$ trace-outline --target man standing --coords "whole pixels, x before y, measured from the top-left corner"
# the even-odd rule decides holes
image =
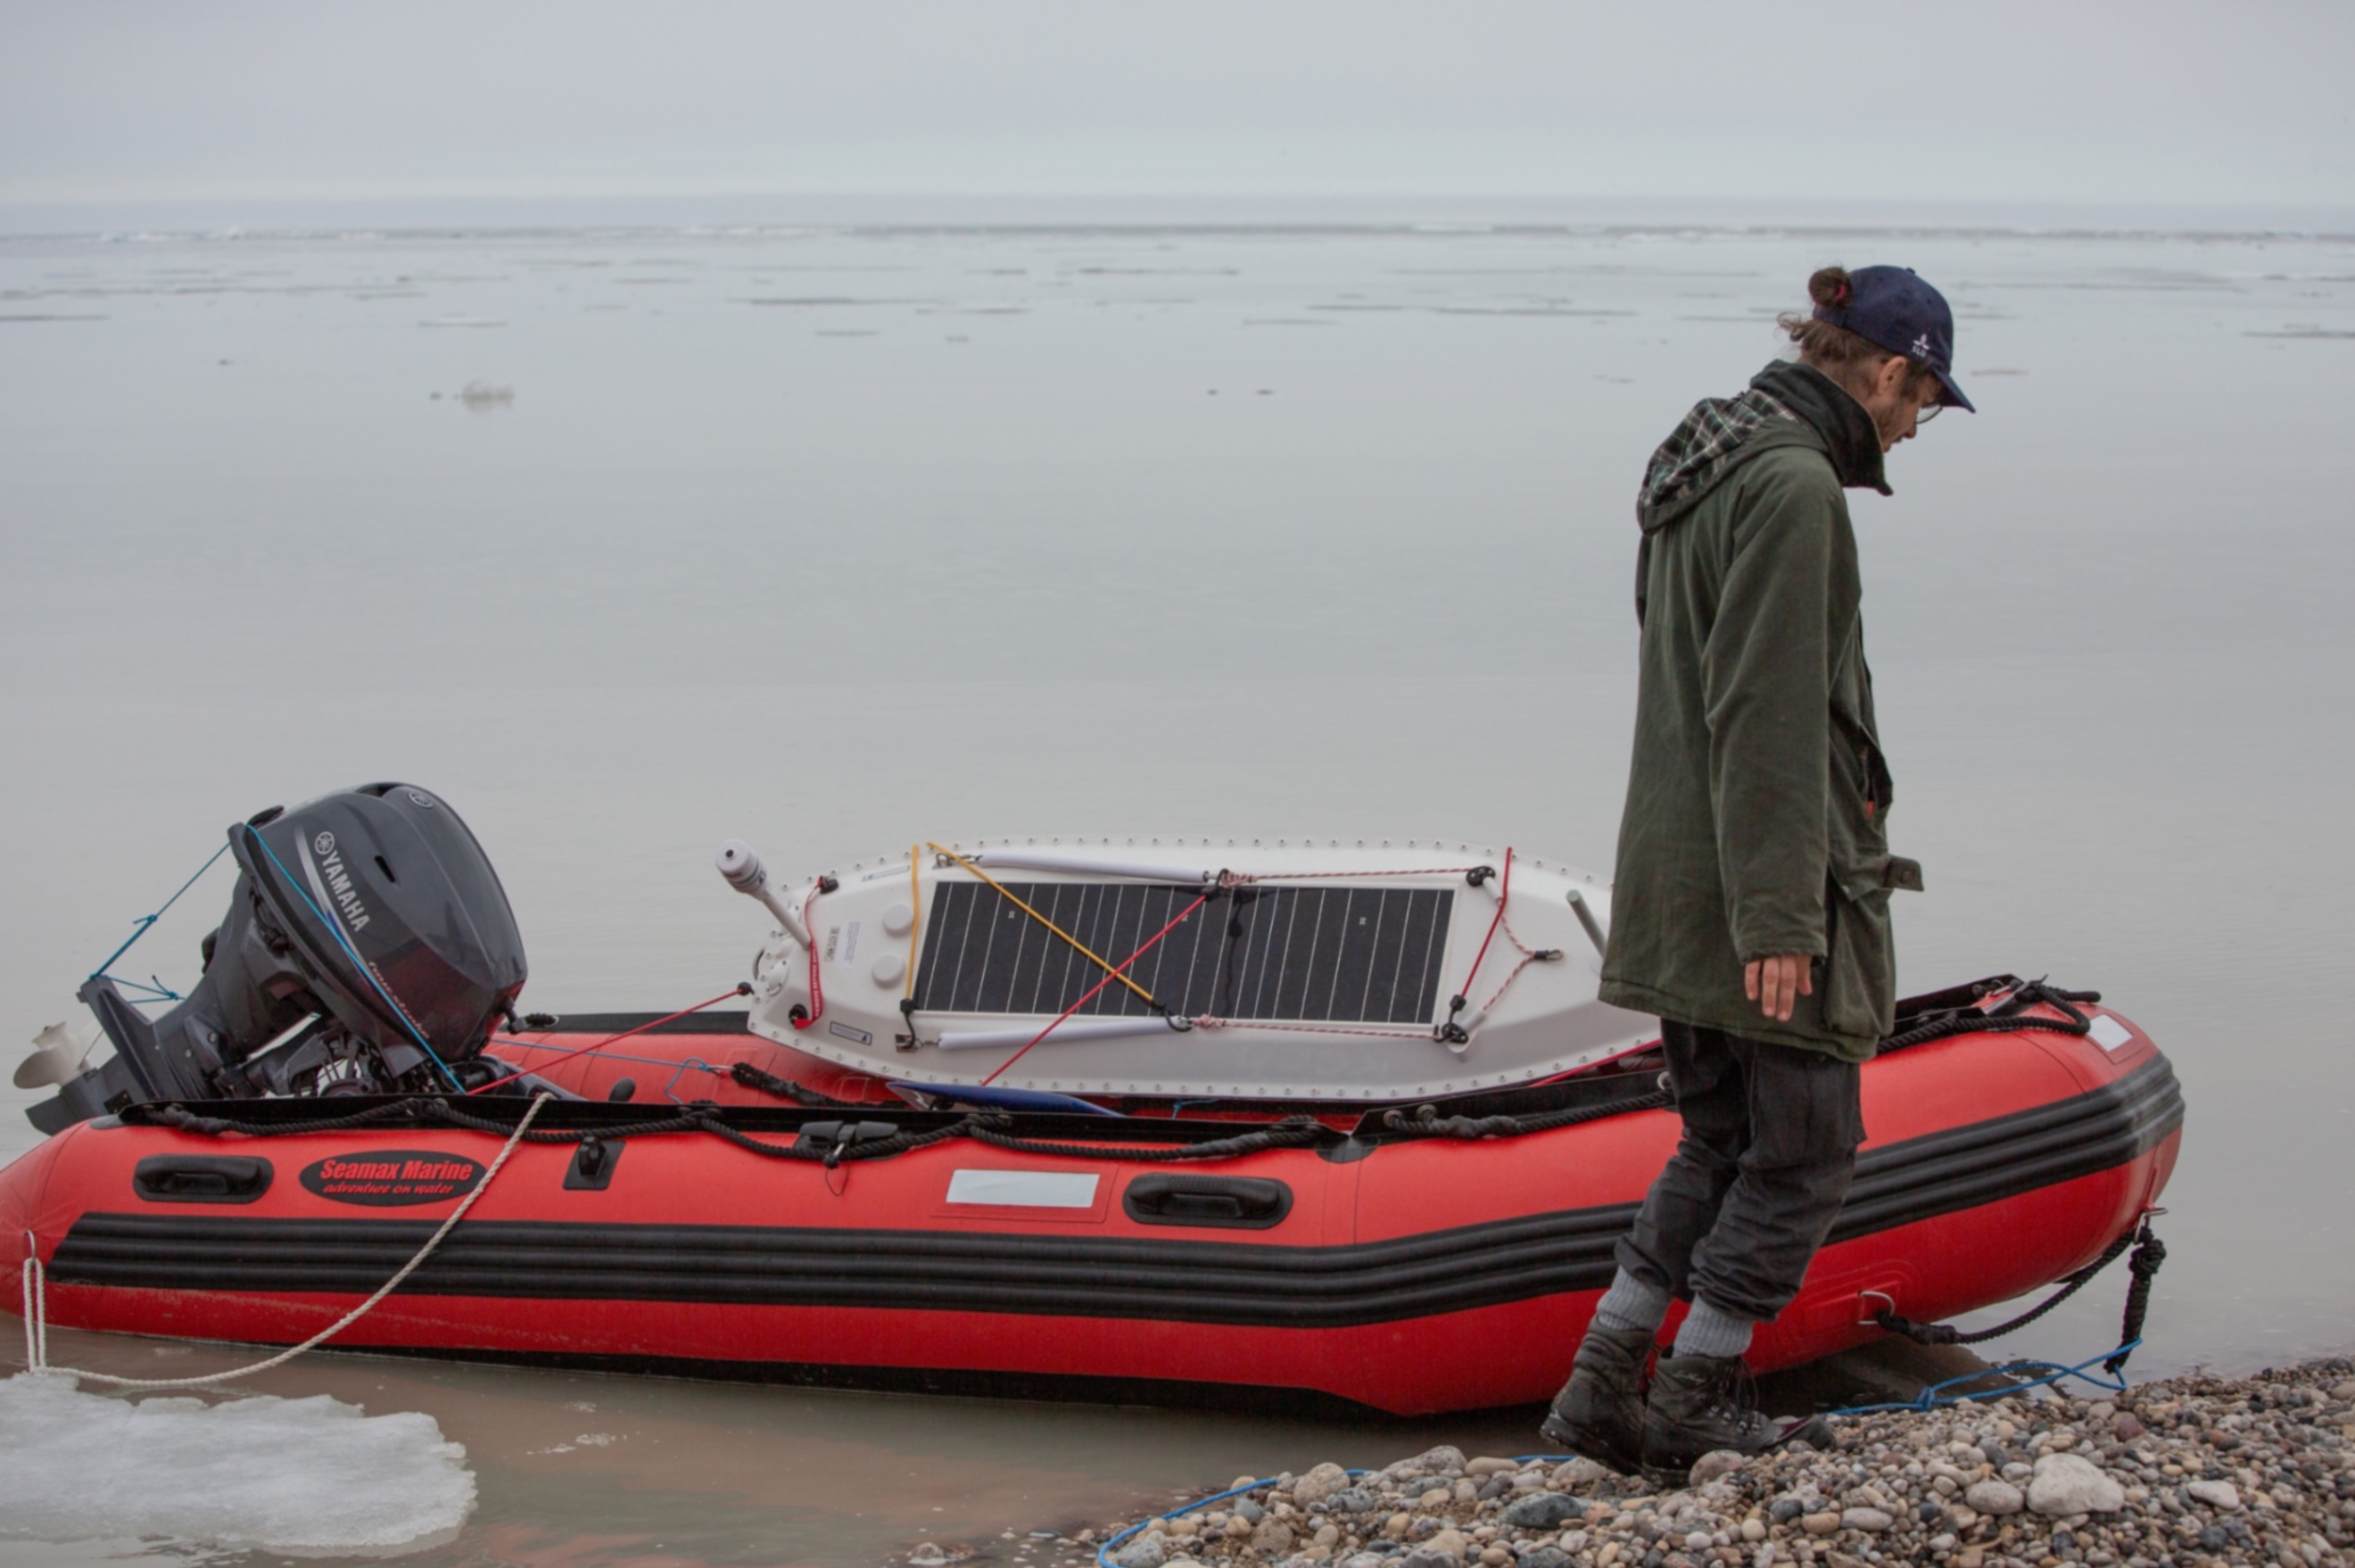
[[[1921,887],[1920,867],[1888,852],[1891,780],[1879,748],[1861,631],[1857,553],[1843,488],[1869,486],[1887,495],[1882,455],[1944,406],[1972,407],[1951,376],[1953,315],[1941,294],[1905,268],[1818,271],[1809,282],[1812,315],[1780,318],[1800,358],[1768,365],[1739,397],[1703,400],[1651,458],[1638,499],[1639,695],[1629,790],[1621,831],[1602,998],[1661,1017],[1668,1077],[1683,1125],[1680,1144],[1648,1194],[1544,1429],[1549,1438],[1619,1469],[1682,1467],[1710,1450],[1756,1451],[1796,1434],[1749,1408],[1742,1359],[1756,1326],[1791,1302],[1841,1205],[1862,1137],[1858,1073],[1893,1023],[1894,966],[1888,908],[1891,889]],[[1672,1296],[1693,1305],[1645,1394],[1644,1371]]]

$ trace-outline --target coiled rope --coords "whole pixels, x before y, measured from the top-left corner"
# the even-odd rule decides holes
[[[1465,1140],[1526,1136],[1627,1114],[1667,1108],[1673,1104],[1673,1095],[1663,1087],[1626,1099],[1525,1115],[1502,1115],[1485,1117],[1439,1116],[1436,1105],[1426,1104],[1412,1110],[1393,1108],[1382,1114],[1383,1125],[1405,1137],[1445,1137]]]
[[[372,1295],[325,1329],[307,1339],[261,1361],[217,1373],[176,1379],[136,1379],[79,1369],[50,1366],[48,1357],[45,1271],[31,1232],[27,1232],[27,1253],[22,1269],[27,1371],[35,1374],[66,1376],[130,1389],[194,1388],[238,1380],[277,1367],[334,1338],[371,1311],[422,1264],[487,1190],[552,1095],[537,1094],[484,1176],[407,1264]]]
[[[1929,1019],[1911,1029],[1881,1040],[1876,1052],[1882,1054],[1959,1034],[2036,1030],[2082,1037],[2090,1031],[2092,1019],[2076,1004],[2099,1003],[2100,991],[2071,991],[2050,986],[2044,977],[2036,980],[2020,982],[1991,1008],[1965,1007]],[[2062,1020],[2026,1014],[2025,1008],[2041,1001],[2065,1015]]]

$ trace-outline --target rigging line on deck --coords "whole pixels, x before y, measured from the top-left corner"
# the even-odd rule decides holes
[[[605,1047],[713,1007],[725,1000],[751,994],[753,988],[748,982],[740,982],[728,991],[678,1011],[619,1032],[591,1045],[560,1051],[542,1063],[537,1063],[527,1070],[537,1072],[553,1062],[582,1055],[601,1053]],[[506,1080],[496,1080],[465,1092],[469,1096],[485,1093]],[[538,1051],[545,1047],[523,1044],[522,1049]],[[660,1065],[675,1065],[666,1061]]]
[[[801,913],[804,931],[810,933],[808,955],[810,1006],[805,1016],[795,1016],[798,1009],[788,1012],[788,1021],[795,1031],[805,1030],[814,1025],[824,1013],[821,971],[821,950],[809,917],[816,897],[821,893],[833,891],[838,884],[833,877],[821,876],[812,885],[805,899]]]
[[[1432,1030],[1433,1037],[1452,1048],[1468,1044],[1469,1030],[1457,1022],[1457,1017],[1468,1004],[1468,994],[1498,929],[1504,925],[1514,857],[1513,847],[1508,845],[1503,859],[1497,908],[1464,981],[1450,999],[1445,1019]],[[1526,955],[1530,951],[1513,935],[1512,944]]]
[[[153,1389],[198,1387],[236,1380],[274,1368],[327,1341],[372,1310],[425,1262],[488,1189],[524,1137],[536,1115],[555,1095],[536,1094],[508,1139],[479,1181],[412,1257],[377,1291],[326,1328],[300,1343],[260,1362],[218,1373],[186,1378],[156,1380],[134,1379],[79,1369],[52,1367],[48,1362],[45,1270],[38,1255],[37,1239],[27,1231],[27,1253],[23,1269],[27,1371],[36,1374],[68,1376],[124,1388]]]
[[[1494,869],[1484,864],[1476,866],[1435,867],[1252,873],[1221,872],[1222,878],[1231,878],[1234,883],[1242,884],[1284,880],[1322,880],[1377,877],[1436,876],[1469,875],[1476,872],[1493,874]],[[1313,845],[1304,844],[1303,848],[1314,848]]]
[[[990,876],[977,865],[947,847],[927,840],[925,846],[937,853],[947,857],[974,875],[1073,948],[1109,973],[1117,976],[1115,966],[1057,925]],[[1118,975],[1123,984],[1139,998],[1156,1010],[1167,1011],[1152,994],[1125,975]]]
[[[1189,918],[1208,901],[1211,895],[1208,891],[1197,896],[1194,901],[1142,944],[1124,960],[982,1081],[981,1087],[987,1087],[1024,1055],[1091,1000],[1115,978],[1125,978],[1125,971],[1165,937]],[[1168,1022],[1173,1029],[1181,1028],[1181,1020],[1171,1019]]]
[[[919,952],[919,935],[922,925],[921,860],[917,846],[911,844],[910,875],[911,897],[911,919],[902,1001],[912,999]]]

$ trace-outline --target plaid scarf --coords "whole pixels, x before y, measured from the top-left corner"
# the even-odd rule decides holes
[[[1652,454],[1636,503],[1639,523],[1647,533],[1680,514],[1688,504],[1710,488],[1718,474],[1744,445],[1774,421],[1798,421],[1800,416],[1785,404],[1754,386],[1732,399],[1703,399]]]
[[[1776,361],[1763,368],[1743,392],[1732,398],[1702,400],[1655,453],[1649,462],[1636,506],[1639,526],[1649,534],[1689,510],[1732,467],[1755,454],[1762,433],[1782,435],[1793,426],[1813,432],[1821,443],[1843,487],[1868,486],[1889,495],[1877,431],[1861,405],[1820,372],[1799,363]]]

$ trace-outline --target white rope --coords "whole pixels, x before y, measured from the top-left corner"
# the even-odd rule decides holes
[[[374,1308],[425,1262],[494,1181],[539,1111],[553,1096],[543,1093],[536,1096],[483,1178],[414,1256],[378,1290],[332,1325],[308,1339],[262,1361],[237,1369],[203,1376],[159,1380],[133,1379],[78,1369],[51,1367],[48,1362],[45,1272],[29,1235],[24,1271],[27,1371],[37,1374],[74,1377],[122,1388],[155,1389],[198,1387],[240,1379],[274,1368],[329,1340]]]

